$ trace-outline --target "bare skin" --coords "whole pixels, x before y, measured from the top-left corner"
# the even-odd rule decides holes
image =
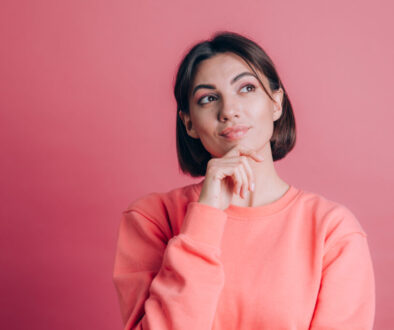
[[[280,178],[275,170],[270,143],[273,131],[273,122],[281,117],[282,111],[283,90],[270,91],[268,80],[262,73],[256,70],[265,87],[275,101],[270,99],[256,78],[250,75],[243,75],[233,83],[231,79],[244,72],[254,73],[242,58],[232,53],[223,53],[215,56],[200,63],[194,80],[192,89],[201,84],[212,85],[212,88],[199,88],[189,98],[189,114],[179,113],[189,136],[200,140],[207,151],[212,155],[212,159],[208,162],[207,170],[199,201],[205,204],[224,209],[230,204],[238,206],[251,207],[268,204],[280,198],[288,190],[289,185]],[[236,125],[243,125],[250,128],[242,138],[230,140],[220,135],[222,129]],[[255,190],[251,190],[251,182],[255,183]],[[264,160],[259,160],[256,155],[260,155]]]
[[[232,203],[235,194],[242,194],[244,197],[246,188],[252,192],[254,179],[253,172],[249,164],[250,160],[246,158],[249,157],[254,161],[262,162],[263,158],[254,151],[238,146],[234,146],[227,154],[220,158],[212,158],[208,163],[206,176],[199,197],[199,202],[208,205],[224,210]]]

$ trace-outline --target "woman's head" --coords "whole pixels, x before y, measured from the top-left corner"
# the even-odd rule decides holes
[[[238,124],[250,127],[245,137],[238,141],[244,140],[254,148],[260,148],[264,143],[271,150],[273,161],[281,159],[295,146],[295,121],[290,101],[282,83],[271,60],[262,48],[252,41],[238,34],[230,32],[215,33],[211,40],[201,42],[192,47],[179,65],[174,88],[174,92],[177,103],[177,112],[176,133],[178,160],[182,171],[196,177],[205,175],[207,163],[213,157],[219,157],[237,142],[225,139],[220,133],[224,128]],[[237,81],[231,81],[235,76],[245,72],[249,74],[239,75]]]

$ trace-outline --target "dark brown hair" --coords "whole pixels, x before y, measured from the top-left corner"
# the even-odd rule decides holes
[[[194,177],[205,176],[207,164],[212,157],[202,144],[200,139],[194,139],[187,134],[186,129],[179,115],[179,111],[189,114],[189,98],[197,67],[199,63],[220,53],[231,52],[243,58],[258,78],[255,68],[265,75],[269,82],[270,89],[274,91],[282,88],[284,93],[282,103],[282,116],[274,122],[274,129],[270,142],[272,153],[273,161],[279,160],[285,157],[286,154],[291,151],[295,144],[296,138],[295,120],[290,100],[272,61],[265,51],[257,44],[253,41],[237,33],[225,31],[215,32],[212,39],[200,42],[191,47],[179,65],[174,86],[174,93],[177,104],[176,133],[176,145],[179,165],[183,173],[189,174]],[[260,79],[258,80],[269,97],[273,100]]]

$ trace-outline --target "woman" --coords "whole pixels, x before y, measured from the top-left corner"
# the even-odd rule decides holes
[[[201,182],[171,190],[165,193],[151,193],[136,200],[124,211],[120,226],[113,277],[120,303],[125,329],[319,329],[372,329],[375,311],[375,287],[373,267],[365,231],[349,209],[320,195],[299,189],[283,181],[276,172],[273,162],[282,158],[293,148],[295,141],[295,123],[291,103],[272,61],[263,49],[250,39],[235,33],[216,33],[212,39],[197,44],[189,50],[179,66],[174,91],[177,102],[177,144],[178,158],[182,171],[195,177],[205,176]]]

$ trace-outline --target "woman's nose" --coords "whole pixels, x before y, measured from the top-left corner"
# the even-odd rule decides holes
[[[222,98],[222,100],[219,111],[219,120],[223,120],[225,119],[229,120],[233,117],[239,114],[239,105],[234,99],[230,98]]]

